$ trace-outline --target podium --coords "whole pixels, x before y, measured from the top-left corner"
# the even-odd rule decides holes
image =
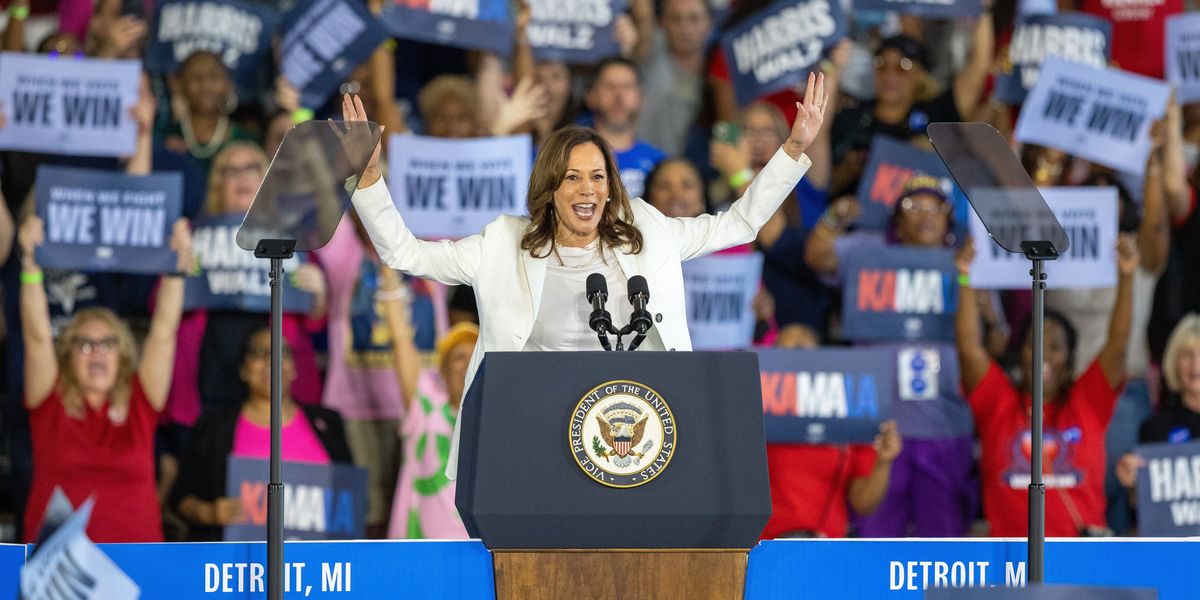
[[[771,512],[757,355],[750,353],[678,352],[599,352],[531,353],[487,353],[463,402],[456,504],[468,531],[493,552],[497,598],[584,598],[635,595],[660,598],[742,598],[747,552],[756,542]]]

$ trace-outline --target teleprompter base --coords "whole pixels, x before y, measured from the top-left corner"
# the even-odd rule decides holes
[[[493,550],[496,600],[571,600],[631,598],[706,600],[739,600],[743,597],[748,551],[741,549],[705,549],[605,550],[588,549],[584,550]]]

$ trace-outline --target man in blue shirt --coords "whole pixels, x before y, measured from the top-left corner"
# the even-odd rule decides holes
[[[595,76],[586,95],[586,102],[594,117],[594,127],[613,148],[622,180],[631,198],[642,196],[646,176],[665,156],[662,151],[637,138],[637,119],[642,106],[643,96],[638,71],[634,63],[625,58],[611,58],[603,61],[597,66]]]

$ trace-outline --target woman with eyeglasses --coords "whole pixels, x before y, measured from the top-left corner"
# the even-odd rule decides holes
[[[222,527],[242,522],[245,514],[243,498],[226,496],[227,461],[231,456],[267,460],[270,456],[270,328],[260,327],[245,338],[240,348],[240,365],[235,369],[237,378],[246,384],[248,391],[241,403],[210,410],[199,420],[182,461],[180,475],[172,489],[169,503],[188,524],[188,541],[213,541],[222,540]],[[290,393],[297,379],[297,366],[290,347],[284,344],[282,366],[282,425],[281,452],[284,461],[315,464],[350,463],[350,455],[341,418],[336,412],[319,406],[297,404]]]
[[[20,228],[21,267],[20,308],[25,354],[24,388],[33,448],[33,479],[24,519],[24,538],[27,543],[38,539],[47,505],[55,488],[61,488],[75,507],[92,497],[96,503],[86,532],[94,542],[155,542],[164,539],[155,481],[154,438],[160,412],[165,405],[172,374],[176,337],[183,304],[184,282],[180,274],[166,274],[159,285],[156,304],[140,356],[129,327],[110,310],[98,307],[78,311],[55,340],[53,336],[42,271],[35,259],[35,249],[45,241],[44,221],[31,216]],[[178,253],[178,272],[184,271],[191,263],[191,240],[186,221],[180,219],[173,227],[169,248]]]
[[[957,356],[951,344],[934,342],[919,344],[893,344],[899,355],[913,358],[899,364],[902,373],[907,370],[933,391],[926,394],[900,389],[894,414],[905,446],[895,461],[886,496],[874,513],[858,520],[858,531],[865,537],[902,537],[913,534],[923,537],[950,537],[966,535],[976,497],[970,477],[972,437],[971,412],[959,392]],[[805,261],[831,285],[840,283],[841,258],[854,248],[877,248],[883,252],[890,246],[937,249],[953,246],[953,207],[939,179],[927,176],[911,177],[894,205],[887,232],[850,231],[860,212],[854,196],[839,197],[826,211],[806,242]],[[990,322],[989,332],[997,341],[988,348],[1004,348],[1008,335],[991,301],[982,307]],[[931,380],[914,375],[936,363]]]

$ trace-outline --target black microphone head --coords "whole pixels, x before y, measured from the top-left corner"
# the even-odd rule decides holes
[[[648,302],[650,295],[647,280],[642,276],[636,275],[628,279],[628,292],[631,304],[635,296],[641,296],[644,301]]]
[[[589,302],[591,302],[598,293],[603,301],[606,301],[608,296],[607,282],[605,276],[600,273],[593,273],[588,276],[586,280],[586,296]]]

